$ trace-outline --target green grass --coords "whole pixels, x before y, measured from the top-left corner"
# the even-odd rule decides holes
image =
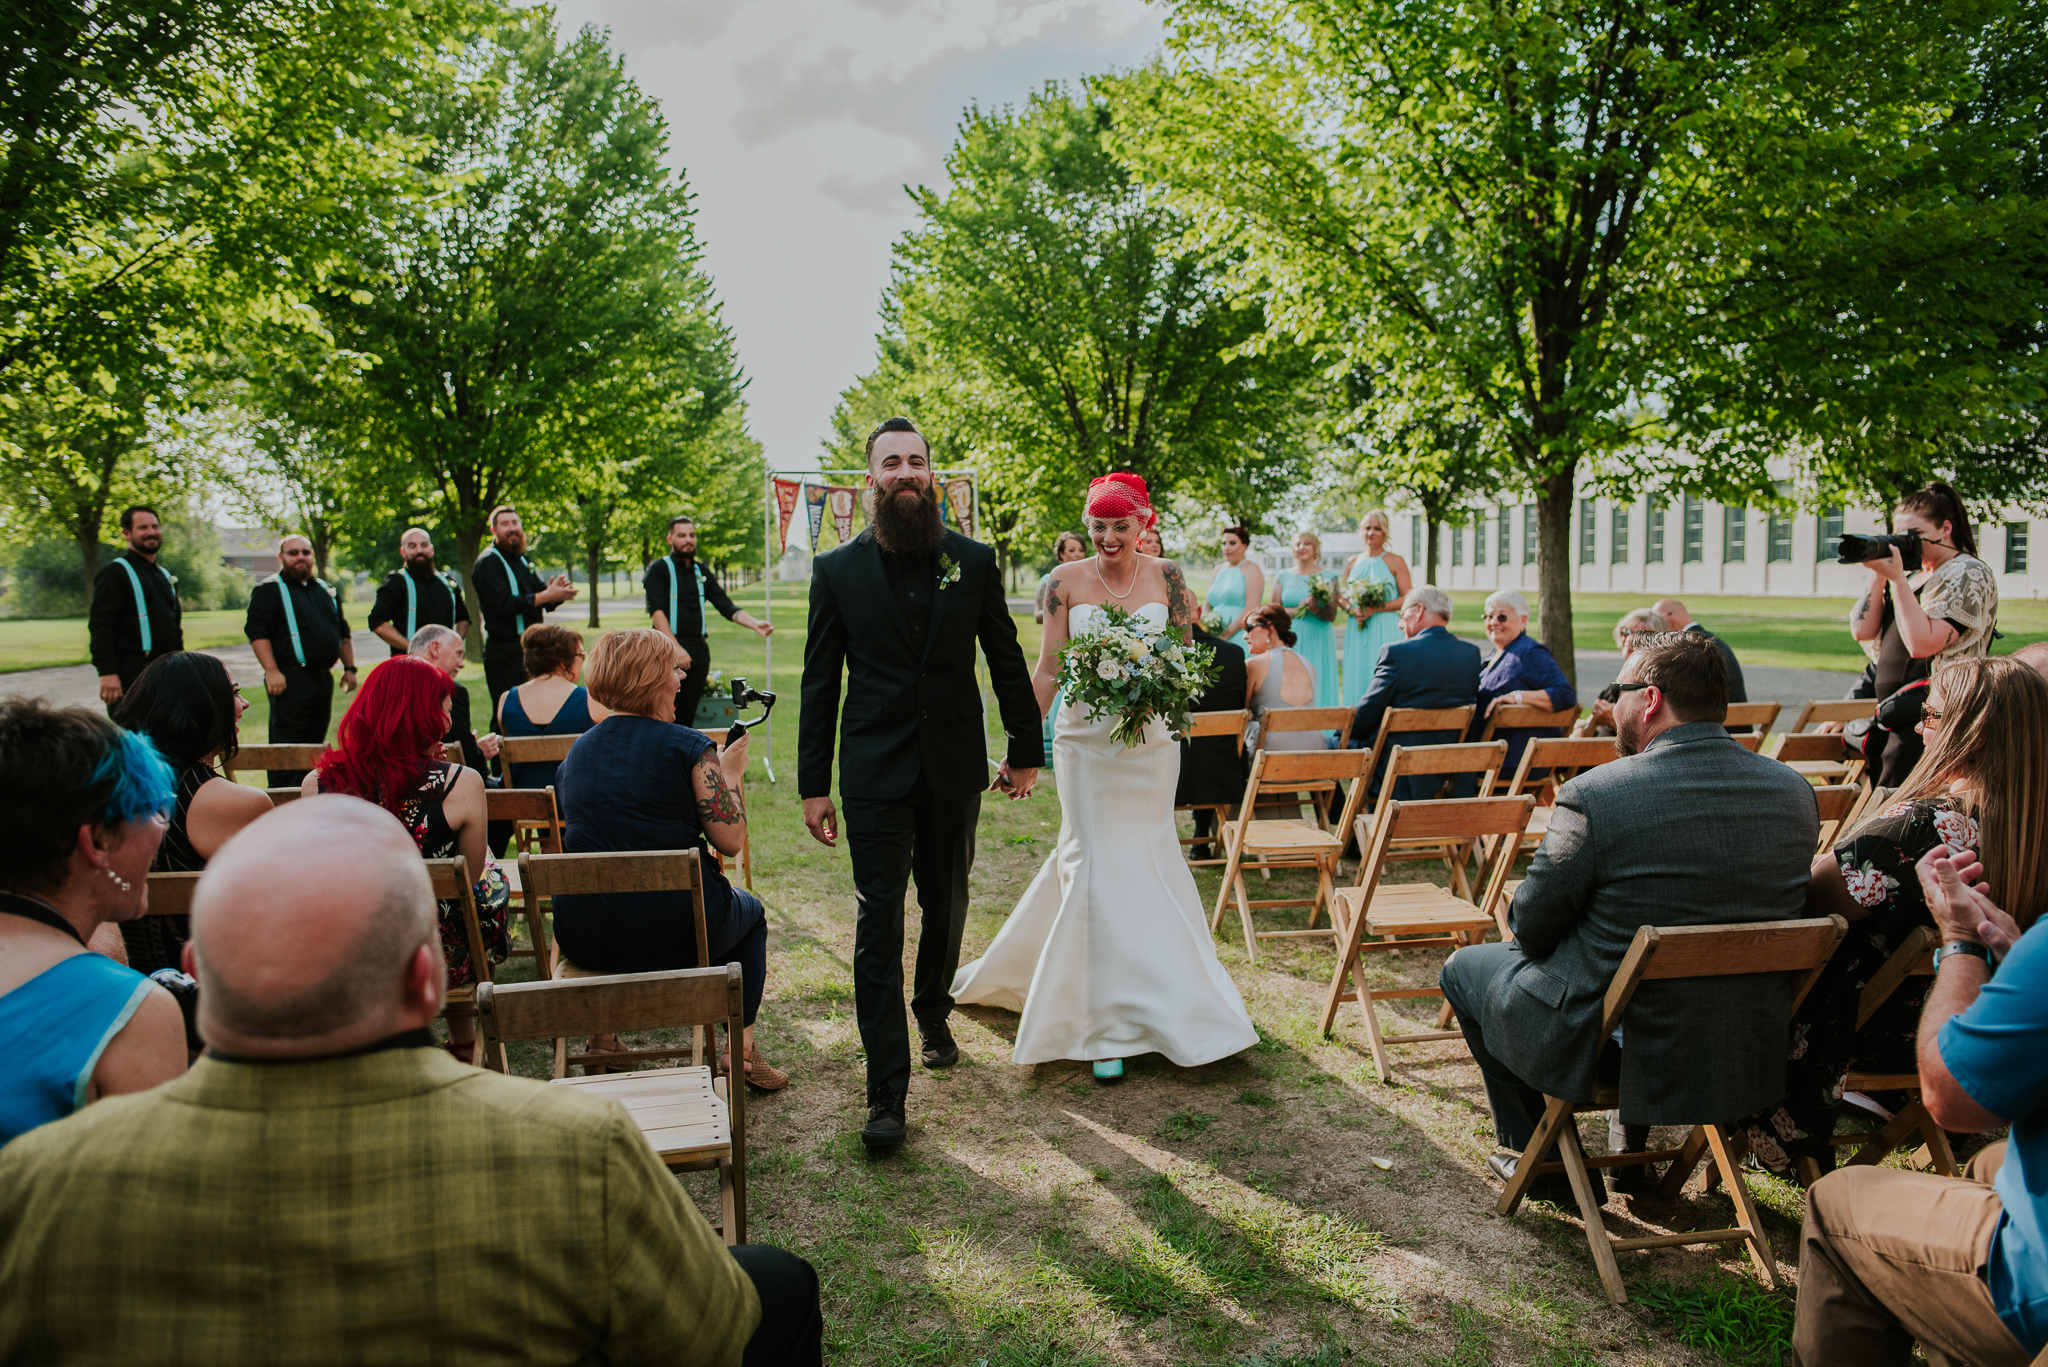
[[[86,663],[90,660],[86,618],[0,619],[0,673]],[[243,610],[188,612],[183,619],[186,646],[190,649],[207,649],[238,644],[245,640]]]
[[[1681,1343],[1713,1351],[1724,1360],[1748,1367],[1775,1367],[1790,1360],[1793,1307],[1787,1296],[1772,1293],[1743,1280],[1715,1279],[1704,1283],[1676,1284],[1661,1280],[1649,1280],[1631,1290],[1633,1301],[1673,1320]]]

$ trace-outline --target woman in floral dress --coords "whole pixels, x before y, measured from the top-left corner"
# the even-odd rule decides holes
[[[1934,676],[1920,728],[1926,753],[1893,798],[1815,862],[1807,902],[1812,915],[1842,914],[1850,930],[1793,1019],[1784,1099],[1740,1122],[1753,1152],[1770,1169],[1786,1174],[1800,1158],[1812,1158],[1824,1174],[1836,1165],[1832,1136],[1843,1104],[1843,1079],[1852,1063],[1875,1071],[1912,1072],[1918,1019],[1931,978],[1908,978],[1859,1031],[1855,1023],[1861,992],[1913,928],[1933,925],[1914,871],[1916,861],[1938,844],[1979,852],[1995,899],[2010,908],[2024,929],[2048,906],[2048,876],[2037,856],[2048,844],[2048,681],[2014,660],[1976,658],[1959,661]]]

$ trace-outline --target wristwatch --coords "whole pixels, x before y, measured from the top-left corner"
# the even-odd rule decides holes
[[[1946,943],[1935,950],[1933,958],[1933,966],[1938,971],[1944,957],[1959,955],[1974,957],[1981,959],[1988,969],[1995,967],[1990,948],[1977,942],[1959,940]]]

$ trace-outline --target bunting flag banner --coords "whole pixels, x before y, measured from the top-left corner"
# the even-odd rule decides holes
[[[772,483],[779,516],[779,555],[787,551],[788,532],[796,506],[802,491],[799,482],[775,478]]]
[[[947,520],[964,535],[971,539],[975,536],[974,515],[974,487],[972,474],[959,474],[941,482],[942,507],[947,514]]]
[[[824,513],[826,504],[827,490],[825,486],[806,482],[802,489],[806,510],[811,549],[814,555],[824,550],[821,540]]]
[[[858,504],[858,491],[850,486],[828,486],[827,492],[834,528],[841,543],[852,540],[856,509]]]

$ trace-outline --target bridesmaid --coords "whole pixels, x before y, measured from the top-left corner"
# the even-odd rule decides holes
[[[1298,531],[1291,546],[1295,567],[1280,572],[1268,601],[1288,609],[1297,638],[1295,652],[1312,670],[1315,680],[1313,706],[1321,707],[1338,706],[1341,693],[1333,625],[1308,610],[1310,587],[1321,578],[1322,550],[1319,538],[1310,530]]]
[[[1083,559],[1088,554],[1087,545],[1080,533],[1072,531],[1062,531],[1054,543],[1055,565]],[[1050,569],[1039,581],[1035,595],[1034,621],[1042,625],[1047,605],[1046,599],[1051,573]],[[1053,737],[1053,722],[1063,697],[1062,693],[1042,720],[1042,738],[1046,753],[1050,756]]]
[[[1367,548],[1347,562],[1340,591],[1340,603],[1350,609],[1344,585],[1360,580],[1382,582],[1392,588],[1383,606],[1366,611],[1362,626],[1356,613],[1347,613],[1343,658],[1342,705],[1355,708],[1367,690],[1382,648],[1401,638],[1398,622],[1401,603],[1412,586],[1409,566],[1399,555],[1386,550],[1391,524],[1386,511],[1374,509],[1362,516],[1359,530]]]
[[[1263,570],[1255,563],[1246,559],[1252,536],[1244,525],[1232,525],[1223,530],[1220,541],[1226,563],[1215,568],[1206,599],[1206,606],[1213,609],[1223,618],[1223,628],[1216,633],[1242,648],[1246,644],[1243,630],[1250,611],[1259,605],[1264,591]]]

